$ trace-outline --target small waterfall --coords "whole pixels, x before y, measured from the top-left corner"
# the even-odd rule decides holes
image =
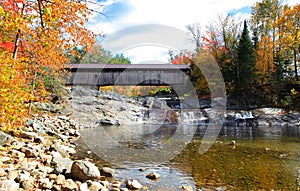
[[[207,116],[206,118],[201,110],[199,113],[199,110],[191,111],[186,111],[182,110],[179,119],[179,123],[194,125],[199,125],[204,124],[207,119]]]

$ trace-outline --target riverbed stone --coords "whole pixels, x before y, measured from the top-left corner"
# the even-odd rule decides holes
[[[0,181],[0,190],[11,191],[18,191],[19,187],[19,183],[17,183],[13,180],[2,180],[4,181]]]
[[[84,160],[80,161],[77,161],[72,164],[71,171],[71,176],[76,179],[83,181],[90,180],[98,179],[100,176],[100,172],[97,166],[94,164],[88,161]]]
[[[160,175],[157,173],[151,172],[153,173],[151,173],[145,176],[147,177],[147,178],[152,180],[156,180],[160,178]]]
[[[71,169],[74,162],[74,161],[68,158],[57,157],[53,157],[52,164],[55,165],[55,172],[57,172],[59,174],[63,173],[65,174],[69,174],[71,173]]]
[[[25,181],[21,182],[21,186],[24,190],[29,191],[29,190],[33,190],[34,186],[34,183],[33,182],[28,180],[23,180]]]
[[[71,179],[67,179],[66,182],[65,180],[61,186],[61,190],[64,191],[71,191],[76,190],[78,189],[78,185]]]
[[[8,180],[14,180],[19,176],[19,172],[16,170],[10,170],[7,175]]]
[[[63,183],[65,180],[65,176],[61,174],[59,174],[55,179],[55,183],[59,185],[63,184]]]
[[[92,191],[97,191],[105,187],[99,182],[91,181],[87,181],[88,187],[89,190]]]
[[[25,154],[19,151],[12,149],[14,150],[12,150],[7,153],[11,154],[11,157],[16,158],[17,158],[21,159],[25,157]]]
[[[100,172],[101,172],[101,175],[109,177],[113,177],[115,172],[115,170],[111,168],[107,167],[103,167]]]
[[[1,131],[0,132],[0,145],[10,145],[14,140],[14,138],[10,135],[8,135],[8,134]]]
[[[137,180],[127,180],[126,184],[127,188],[132,189],[141,189],[143,187],[139,181]]]
[[[182,186],[182,190],[185,191],[193,191],[193,190],[192,186]]]

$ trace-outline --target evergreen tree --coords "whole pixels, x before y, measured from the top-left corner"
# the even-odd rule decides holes
[[[245,22],[244,20],[244,28],[241,35],[238,46],[238,51],[237,65],[236,72],[237,72],[236,76],[236,80],[235,89],[237,90],[236,93],[243,94],[243,93],[247,94],[251,87],[251,85],[254,81],[255,75],[255,54],[254,49],[249,33],[246,20]]]

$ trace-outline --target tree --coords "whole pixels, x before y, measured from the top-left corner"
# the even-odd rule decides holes
[[[192,36],[191,42],[195,43],[196,47],[196,52],[200,51],[202,45],[201,44],[202,35],[201,31],[201,27],[199,23],[194,23],[196,24],[192,24],[187,26],[186,27],[188,31]]]
[[[298,4],[293,7],[289,7],[287,6],[285,7],[283,15],[279,18],[276,21],[274,25],[281,29],[280,37],[278,41],[278,43],[280,46],[279,53],[284,56],[284,60],[292,60],[294,69],[294,76],[296,80],[299,80],[298,71],[297,61],[297,57],[300,53],[300,4]]]
[[[280,28],[276,27],[274,24],[279,17],[281,16],[283,7],[281,1],[277,0],[264,0],[261,2],[257,2],[253,8],[252,7],[251,27],[253,31],[254,46],[256,51],[257,70],[260,80],[262,84],[275,83],[282,78],[282,59],[280,54],[278,54],[280,47],[277,42],[281,37],[281,32]]]
[[[0,54],[1,72],[3,75],[0,80],[0,93],[1,97],[0,106],[0,127],[8,129],[15,128],[19,128],[30,108],[25,104],[38,100],[43,99],[46,95],[45,79],[50,79],[61,80],[63,70],[68,62],[67,54],[76,54],[76,51],[71,47],[77,47],[81,46],[87,49],[93,44],[95,38],[94,34],[85,28],[84,24],[88,19],[90,12],[84,1],[70,0],[2,0],[0,3]]]
[[[250,87],[252,86],[255,79],[255,55],[253,45],[250,38],[249,33],[247,26],[247,22],[245,20],[244,22],[244,28],[241,35],[238,46],[237,59],[237,67],[236,65],[237,78],[235,82],[236,84],[236,93],[239,94],[244,92],[249,91]]]
[[[218,18],[217,22],[214,23],[208,26],[207,29],[206,35],[202,37],[203,41],[203,48],[208,49],[211,53],[215,60],[218,64],[222,73],[227,90],[227,94],[231,94],[233,87],[233,82],[236,77],[235,67],[237,60],[237,48],[238,40],[240,33],[240,22],[234,18],[230,16],[224,17],[220,15]]]
[[[131,61],[122,54],[118,54],[114,56],[107,62],[110,64],[131,64]]]

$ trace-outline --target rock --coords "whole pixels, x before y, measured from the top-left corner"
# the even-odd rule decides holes
[[[40,184],[43,189],[51,189],[53,185],[53,183],[48,179],[50,178],[46,178],[41,180],[41,184]]]
[[[101,119],[96,122],[96,124],[107,125],[115,125],[119,126],[120,124],[118,120],[111,119],[105,118],[103,119]]]
[[[82,183],[79,188],[79,191],[90,191],[88,188],[88,184],[86,183]]]
[[[33,105],[36,110],[51,111],[49,112],[56,113],[62,110],[63,109],[63,105],[47,103],[39,102],[35,102]]]
[[[19,172],[16,170],[13,170],[9,171],[7,176],[8,180],[14,180],[19,176]]]
[[[18,191],[19,189],[19,184],[17,183],[13,180],[2,180],[4,181],[0,181],[0,190],[3,191],[1,190],[6,191]]]
[[[21,133],[20,137],[26,139],[35,139],[33,138],[38,137],[38,134],[34,132],[24,132],[22,133]]]
[[[14,140],[14,138],[12,136],[5,133],[1,131],[0,132],[0,145],[11,145],[11,144]]]
[[[16,158],[17,158],[21,159],[25,157],[25,154],[19,151],[15,150],[12,150],[7,153],[11,154],[11,157]]]
[[[60,174],[60,175],[57,176],[55,180],[55,184],[61,185],[61,183],[62,185],[65,180],[65,176]]]
[[[51,190],[57,191],[61,191],[61,186],[59,185],[54,184]]]
[[[109,181],[105,180],[106,181],[100,181],[100,182],[105,188],[109,188],[110,184]]]
[[[99,182],[97,182],[87,181],[88,187],[89,190],[92,191],[97,191],[105,187]]]
[[[216,191],[227,191],[228,190],[227,187],[223,186],[224,187],[219,187],[214,190]]]
[[[74,161],[68,158],[54,157],[53,158],[53,159],[51,163],[54,165],[55,165],[55,172],[57,172],[59,174],[63,173],[64,174],[69,174],[71,173],[71,169],[74,162]]]
[[[36,136],[34,139],[34,142],[40,144],[45,144],[46,143],[44,138],[40,136]]]
[[[88,161],[78,161],[74,162],[71,168],[71,176],[76,179],[83,181],[90,180],[98,179],[100,176],[100,172],[97,166],[96,166],[92,163]]]
[[[104,176],[109,177],[113,177],[115,172],[115,170],[111,168],[107,167],[103,167],[101,170],[101,174]]]
[[[45,165],[50,165],[51,162],[53,158],[51,155],[47,155],[47,154],[40,153],[39,156],[41,158],[41,162]]]
[[[0,177],[8,175],[7,174],[7,172],[2,168],[0,168]]]
[[[22,182],[31,180],[32,179],[34,178],[32,177],[31,177],[29,172],[24,170],[24,171],[19,172],[19,175],[18,180],[19,178],[18,182]]]
[[[25,190],[29,190],[27,191],[32,190],[33,190],[34,186],[34,183],[28,180],[24,180],[26,181],[21,182],[21,187]]]
[[[23,147],[21,150],[25,155],[27,158],[36,158],[38,155],[38,151],[34,149],[26,147]]]
[[[129,191],[128,188],[120,188],[120,191]]]
[[[183,191],[193,191],[193,188],[190,186],[182,186]]]
[[[48,176],[51,181],[56,179],[57,177],[57,175],[55,174],[49,174]]]
[[[64,191],[69,191],[78,190],[78,185],[71,179],[67,179],[66,182],[65,180],[61,186],[61,190]]]
[[[113,182],[111,187],[114,188],[115,188],[119,189],[121,186],[122,182],[121,182],[118,180],[117,180]]]
[[[148,178],[152,180],[155,180],[160,178],[160,175],[157,173],[151,172],[153,173],[151,173],[145,176]]]
[[[126,182],[126,184],[127,188],[132,189],[141,189],[143,186],[136,180],[131,180],[133,181],[129,180]]]

